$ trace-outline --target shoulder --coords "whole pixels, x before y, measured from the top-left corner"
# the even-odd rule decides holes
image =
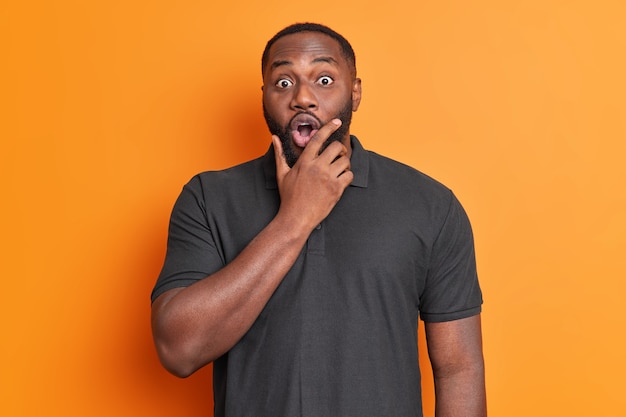
[[[261,157],[221,170],[212,170],[199,173],[192,177],[186,186],[212,186],[226,183],[228,184],[248,181],[258,175],[263,175],[263,157]]]
[[[210,195],[219,195],[227,192],[231,193],[239,190],[243,190],[260,186],[264,186],[265,181],[263,156],[222,170],[204,171],[193,176],[183,187],[183,192],[189,192],[193,194],[205,196]]]
[[[442,199],[449,202],[452,197],[452,191],[445,185],[439,181],[419,170],[406,164],[382,155],[372,151],[367,151],[370,161],[370,180],[373,185],[378,185],[403,190],[410,193],[416,193],[423,197]]]
[[[265,176],[263,170],[263,156],[226,169],[201,172],[195,175],[183,186],[176,203],[176,208],[200,207],[203,211],[207,209],[209,205],[214,206],[221,203],[228,204],[247,198],[260,188],[265,188]]]

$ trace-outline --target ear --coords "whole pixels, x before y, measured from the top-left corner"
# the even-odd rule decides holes
[[[352,91],[352,110],[353,112],[357,111],[358,108],[360,104],[362,91],[361,88],[361,79],[359,78],[355,78],[353,82]]]

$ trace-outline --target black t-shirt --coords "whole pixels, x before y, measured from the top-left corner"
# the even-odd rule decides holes
[[[460,319],[481,313],[482,297],[477,277],[472,232],[465,212],[450,190],[415,169],[363,149],[358,140],[352,136],[351,169],[355,178],[330,214],[312,233],[294,265],[279,286],[250,330],[229,352],[214,362],[215,417],[314,416],[421,416],[421,395],[416,334],[418,315],[425,321],[438,322]],[[166,259],[152,295],[153,300],[168,289],[189,285],[212,274],[233,260],[243,249],[276,215],[280,202],[276,183],[274,154],[272,148],[262,157],[226,170],[199,174],[186,185],[175,205],[171,218]]]

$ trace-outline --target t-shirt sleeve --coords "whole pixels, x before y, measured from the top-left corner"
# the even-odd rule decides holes
[[[452,192],[447,214],[434,243],[425,286],[420,299],[420,317],[427,322],[445,322],[469,317],[481,313],[482,295],[477,276],[473,235],[470,223],[465,211]]]
[[[220,269],[224,266],[223,258],[212,234],[207,215],[204,194],[199,177],[194,177],[189,183],[185,185],[174,206],[170,220],[165,261],[151,296],[152,301],[168,290],[179,287],[186,287],[204,278]]]

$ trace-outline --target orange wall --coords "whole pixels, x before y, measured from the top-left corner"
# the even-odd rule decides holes
[[[305,3],[233,1],[218,5],[211,1],[5,1],[0,8],[0,152],[2,301],[0,305],[0,416],[201,416],[210,414],[210,373],[205,370],[187,380],[177,380],[159,367],[149,332],[149,294],[163,259],[169,211],[181,187],[195,172],[225,167],[260,154],[270,143],[260,111],[260,54],[266,40],[284,25],[308,19],[328,24],[349,37],[355,48],[365,96],[352,129],[367,147],[415,166],[451,186],[464,203],[475,228],[479,268],[486,302],[483,315],[489,408],[491,416],[626,416],[624,381],[626,375],[624,294],[626,290],[626,105],[626,7],[624,1],[488,0],[321,1]],[[425,409],[432,412],[432,399],[427,399]]]

